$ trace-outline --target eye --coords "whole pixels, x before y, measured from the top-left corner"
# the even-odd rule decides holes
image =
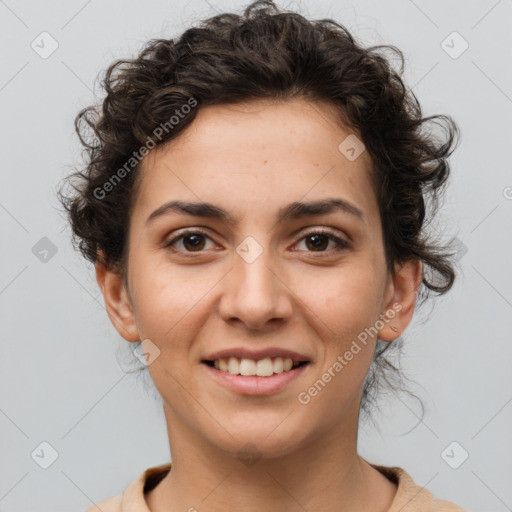
[[[304,240],[307,248],[313,250],[307,250],[307,252],[330,252],[331,250],[338,251],[350,248],[350,244],[346,241],[340,238],[330,231],[324,230],[316,230],[308,233],[301,238],[298,243]],[[170,247],[177,252],[200,253],[205,249],[205,239],[212,240],[205,232],[196,229],[183,231],[173,238],[164,244],[164,247]],[[335,243],[335,248],[326,251],[329,242]],[[182,243],[182,248],[178,248],[174,247],[178,242]]]
[[[181,242],[185,248],[185,252],[201,252],[205,245],[204,240],[206,238],[210,239],[207,234],[202,231],[198,230],[188,230],[182,232],[177,236],[165,243],[164,247],[173,247],[177,242]]]
[[[338,251],[350,248],[350,244],[346,241],[340,238],[330,231],[324,230],[314,230],[302,237],[300,241],[304,240],[307,248],[313,248],[313,250],[307,252],[330,252],[325,250],[329,242],[334,242],[336,246],[335,248],[330,250]]]

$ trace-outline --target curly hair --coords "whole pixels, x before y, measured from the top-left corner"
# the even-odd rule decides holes
[[[101,83],[107,95],[101,104],[86,107],[75,118],[75,127],[87,160],[86,168],[67,177],[74,191],[68,195],[59,191],[59,198],[65,209],[73,231],[73,245],[91,262],[101,261],[108,267],[126,276],[129,224],[138,186],[137,178],[141,154],[176,138],[191,124],[201,107],[249,101],[255,99],[285,100],[298,97],[331,105],[340,123],[358,132],[372,160],[371,180],[379,207],[387,269],[394,277],[394,265],[412,259],[423,261],[423,274],[418,297],[422,304],[432,293],[445,294],[455,281],[455,254],[432,240],[425,228],[436,212],[449,175],[448,157],[453,152],[459,129],[451,117],[444,115],[424,117],[416,96],[402,81],[404,57],[398,48],[386,44],[363,48],[343,25],[331,19],[310,21],[297,13],[280,10],[272,1],[260,0],[247,5],[242,15],[225,13],[210,18],[187,30],[177,39],[151,39],[135,59],[119,59],[109,66]],[[400,348],[400,343],[386,343],[378,339],[373,362],[363,388],[361,407],[363,413],[369,413],[381,384],[400,389],[400,371],[386,354],[392,346]],[[401,60],[400,71],[395,70],[384,50],[390,50]],[[432,125],[444,128],[443,136],[433,134]]]

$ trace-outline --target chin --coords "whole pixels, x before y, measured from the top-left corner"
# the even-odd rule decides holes
[[[219,423],[229,425],[228,430],[230,435],[222,429],[216,429],[218,436],[211,438],[212,430],[204,434],[209,437],[209,442],[220,449],[241,460],[245,457],[253,458],[275,459],[289,455],[300,449],[304,444],[309,436],[304,429],[304,421],[299,428],[297,417],[293,418],[293,413],[288,419],[286,414],[281,411],[279,415],[273,414],[268,415],[259,413],[253,415],[245,413],[239,422],[228,421],[224,423],[219,419]]]

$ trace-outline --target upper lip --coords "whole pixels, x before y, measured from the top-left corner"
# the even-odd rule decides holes
[[[246,359],[259,360],[267,358],[277,358],[275,357],[290,358],[294,363],[305,362],[309,362],[310,358],[298,352],[277,347],[271,347],[266,349],[256,350],[252,350],[240,347],[241,348],[229,348],[217,351],[209,355],[202,360],[207,361],[212,361],[223,358],[235,357],[241,359]]]

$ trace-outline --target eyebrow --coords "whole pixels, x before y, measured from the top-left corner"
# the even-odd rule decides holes
[[[343,199],[326,199],[310,202],[293,202],[286,206],[281,208],[278,213],[277,222],[280,223],[308,216],[322,215],[337,212],[343,212],[364,221],[365,217],[363,212],[353,204]],[[187,214],[193,216],[220,220],[230,224],[234,224],[235,220],[227,211],[210,203],[204,202],[187,202],[175,200],[166,203],[160,206],[150,214],[146,221],[146,225],[156,218],[171,212]]]

